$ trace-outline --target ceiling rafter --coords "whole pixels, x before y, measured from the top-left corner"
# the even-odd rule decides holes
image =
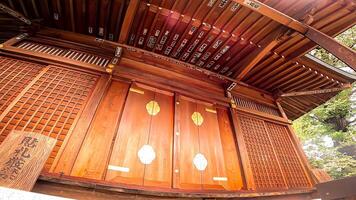
[[[287,97],[304,96],[309,95],[322,94],[327,93],[338,92],[351,87],[350,83],[341,87],[336,88],[332,88],[316,90],[302,91],[294,92],[284,93],[279,96],[281,97]]]
[[[238,69],[233,76],[236,80],[237,81],[241,81],[245,76],[257,63],[263,59],[266,54],[270,52],[277,44],[285,39],[286,39],[287,33],[289,29],[283,26],[279,28],[262,40],[258,46],[258,50],[256,50],[251,53],[235,66]]]
[[[0,4],[0,10],[1,10],[6,13],[14,17],[28,25],[32,25],[32,24],[31,20],[26,17],[20,13],[8,7],[1,3]]]
[[[302,34],[306,37],[319,45],[324,48],[344,62],[350,67],[356,71],[356,53],[351,49],[343,45],[338,42],[333,38],[310,26],[302,23],[283,13],[262,3],[258,1],[252,0],[233,0],[236,2],[274,20]]]

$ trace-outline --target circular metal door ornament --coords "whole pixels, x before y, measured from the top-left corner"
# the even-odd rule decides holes
[[[155,159],[156,155],[154,150],[152,146],[148,145],[143,145],[138,152],[138,156],[141,162],[142,163],[147,165],[153,163],[151,162]]]
[[[193,160],[193,163],[196,168],[200,171],[204,171],[206,168],[208,164],[208,162],[204,155],[200,153],[196,154]]]
[[[156,115],[160,112],[160,107],[158,103],[158,102],[151,100],[153,101],[148,102],[146,105],[146,109],[149,115],[155,116]]]
[[[200,126],[201,126],[204,120],[202,115],[200,115],[202,114],[198,112],[194,112],[191,117],[191,118],[193,121],[195,125]]]

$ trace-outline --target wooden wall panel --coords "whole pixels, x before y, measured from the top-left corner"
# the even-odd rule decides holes
[[[40,133],[57,139],[56,145],[45,166],[45,170],[49,169],[53,161],[65,138],[70,131],[92,91],[97,81],[99,76],[91,74],[53,66],[48,66],[39,73],[14,100],[0,116],[0,143],[9,134],[11,130],[20,130]]]
[[[128,85],[120,82],[114,81],[111,84],[105,96],[101,102],[84,140],[71,173],[72,176],[76,176],[94,179],[102,179],[106,170],[108,160],[111,149],[110,143],[114,139],[117,127],[128,89]]]
[[[255,188],[253,189],[275,189],[286,188],[286,185],[284,181],[283,176],[280,169],[278,161],[275,155],[273,150],[272,145],[265,127],[264,121],[260,119],[250,116],[239,114],[238,119],[241,130],[236,134],[242,134],[246,148],[252,172]]]
[[[249,181],[249,188],[259,190],[291,188],[295,189],[300,188],[310,188],[312,185],[307,168],[302,164],[304,162],[298,153],[297,148],[293,141],[292,134],[289,130],[288,124],[284,124],[247,114],[238,113],[234,116],[238,118],[238,130],[237,135],[242,134],[239,141],[240,151],[246,151],[246,157],[244,157],[243,161],[245,165],[245,173],[249,176],[245,178]]]
[[[290,134],[287,127],[282,125],[270,122],[266,122],[266,126],[272,142],[276,151],[277,155],[281,165],[281,167],[286,178],[287,183],[289,188],[295,188],[310,187],[311,185],[310,181],[304,168],[301,160],[298,155],[290,137]]]
[[[57,173],[65,175],[70,175],[77,156],[80,150],[80,148],[85,138],[87,132],[94,117],[96,111],[107,89],[111,82],[110,75],[101,75],[101,76],[96,85],[96,86],[91,95],[81,114],[81,115],[71,133],[66,139],[64,143],[58,153],[58,156],[56,157],[50,170],[50,172]]]
[[[171,187],[172,149],[173,117],[173,99],[172,95],[161,94],[157,92],[135,86],[131,87],[127,99],[111,156],[108,169],[105,180],[113,182],[150,186]],[[143,164],[138,157],[138,152],[144,145],[150,145],[153,149],[156,156],[151,164]],[[149,107],[152,102],[156,102],[155,107]],[[150,115],[149,112],[156,111],[155,115]]]
[[[13,59],[0,56],[0,113],[4,112],[5,110],[10,104],[30,82],[31,80],[35,78],[45,66]]]
[[[239,153],[237,150],[236,141],[234,137],[234,132],[232,128],[232,124],[229,116],[229,112],[227,109],[219,108],[217,110],[217,114],[219,125],[220,134],[223,151],[224,158],[226,171],[227,181],[222,183],[223,187],[228,190],[240,190],[243,186],[243,178],[241,173],[241,169],[239,157]]]

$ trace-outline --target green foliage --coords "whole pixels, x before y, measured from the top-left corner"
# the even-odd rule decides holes
[[[350,97],[352,93],[352,89],[348,89],[339,93],[339,94],[324,104],[316,108],[293,122],[293,126],[298,136],[302,141],[304,150],[311,164],[317,168],[323,169],[335,179],[350,176],[356,176],[356,131],[355,122],[347,121],[353,117],[356,118],[356,109],[351,108],[353,103],[356,107],[356,102],[352,102]],[[331,65],[339,68],[346,67],[346,65],[324,49],[317,47],[309,53],[318,58]],[[353,49],[356,50],[356,26],[354,26],[336,37],[336,40]],[[356,84],[352,85],[355,89]]]
[[[339,94],[329,101],[294,121],[293,126],[298,136],[302,141],[304,150],[305,151],[310,162],[314,167],[323,169],[327,172],[334,178],[338,178],[356,175],[356,155],[355,153],[356,131],[355,127],[346,120],[350,117],[353,112],[350,101],[351,89],[349,89],[339,93]],[[332,144],[327,143],[331,141]]]
[[[316,108],[293,122],[293,126],[302,142],[304,150],[312,166],[323,169],[331,175],[334,179],[350,176],[356,176],[356,127],[347,119],[356,118],[356,109],[352,109],[352,103],[356,107],[356,102],[352,102],[350,97],[352,93],[352,89],[348,89],[339,93],[339,94],[324,104]],[[341,68],[346,66],[345,64],[322,48],[318,47],[310,52],[310,54],[333,66]],[[353,49],[356,50],[356,26],[355,26],[336,37],[336,40]],[[356,87],[355,83],[353,87]]]

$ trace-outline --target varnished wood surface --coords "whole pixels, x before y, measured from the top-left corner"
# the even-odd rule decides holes
[[[38,133],[19,131],[15,130],[6,138],[0,146],[0,186],[15,189],[30,191],[33,187],[36,181],[39,176],[44,165],[52,150],[56,143],[55,139]]]
[[[304,199],[308,196],[315,192],[315,189],[288,190],[278,191],[263,191],[259,192],[249,191],[227,192],[205,191],[204,192],[193,190],[188,191],[176,190],[162,190],[155,188],[144,188],[135,186],[131,186],[120,184],[110,184],[88,179],[77,178],[64,176],[60,177],[54,174],[42,174],[39,181],[45,181],[47,185],[52,184],[63,184],[62,188],[67,188],[68,187],[73,188],[78,187],[80,188],[91,189],[95,188],[96,191],[105,191],[114,192],[137,195],[148,195],[153,196],[157,198],[162,197],[167,198],[256,198],[260,197],[264,199],[268,197],[283,199],[290,195],[302,195]]]
[[[117,182],[140,185],[163,187],[171,187],[172,165],[172,147],[173,121],[173,108],[172,95],[168,95],[139,87],[133,86],[129,92],[115,141],[110,159],[109,165],[119,167],[128,168],[128,172],[122,172],[108,169],[106,175],[105,180],[112,182]],[[138,156],[138,152],[144,145],[151,145],[155,152],[156,157],[151,164],[145,165],[141,162]],[[150,101],[155,101],[160,110],[155,116],[149,114],[146,106]]]
[[[76,155],[79,153],[81,145],[86,135],[86,133],[94,116],[94,115],[107,88],[110,83],[110,80],[108,76],[102,76],[98,82],[94,90],[90,99],[86,105],[79,120],[72,133],[68,136],[64,146],[60,149],[60,153],[56,158],[52,166],[51,167],[50,171],[63,174],[68,175],[70,174],[76,158]]]
[[[109,77],[108,75],[103,75],[54,66],[49,66],[31,82],[7,108],[3,118],[7,120],[13,109],[17,112],[17,104],[24,102],[23,97],[29,98],[35,90],[34,86],[49,88],[49,95],[40,90],[39,97],[32,97],[47,101],[50,95],[56,99],[53,109],[67,107],[65,100],[80,99],[68,125],[54,129],[56,134],[49,134],[58,140],[57,145],[46,165],[43,172],[50,172],[55,176],[63,178],[67,177],[112,186],[120,186],[142,190],[186,192],[191,191],[215,194],[227,192],[243,191],[249,189],[256,191],[268,191],[304,189],[311,188],[314,183],[306,183],[308,173],[310,168],[301,157],[293,133],[289,131],[289,121],[273,114],[279,111],[272,97],[265,93],[240,84],[242,96],[250,99],[258,111],[237,106],[231,114],[226,106],[207,99],[173,93],[166,87],[153,84],[146,85],[141,82],[129,84],[128,80]],[[142,164],[138,153],[144,145],[151,145],[156,156],[150,164]],[[199,171],[192,161],[198,153],[204,155],[208,164],[204,170]],[[35,115],[15,122],[29,129],[26,124],[32,122],[43,128]],[[271,165],[266,162],[261,163],[255,158],[267,152]],[[40,102],[36,111],[46,111],[45,102]],[[242,125],[240,118],[247,116],[251,122]],[[252,143],[247,130],[252,130],[256,141]],[[5,123],[6,127],[11,127],[12,121],[1,121],[0,125]],[[74,95],[83,94],[79,97],[66,97],[72,90]],[[46,120],[58,114],[50,113],[48,117],[40,117]],[[67,120],[54,119],[60,125]],[[288,155],[293,160],[285,160],[282,155]],[[291,161],[299,169],[288,166]],[[82,88],[87,89],[81,93],[75,93]],[[66,116],[64,111],[55,113]],[[55,87],[51,85],[53,81],[57,81]],[[30,102],[28,108],[35,106]],[[230,97],[224,97],[229,103]],[[287,138],[282,141],[275,138]],[[63,98],[58,91],[63,91]],[[4,88],[10,87],[6,82]],[[55,78],[50,80],[49,75]],[[269,182],[270,177],[275,178]]]
[[[111,150],[111,141],[114,139],[124,103],[128,89],[128,85],[119,82],[113,81],[109,87],[96,112],[95,116],[90,125],[90,127],[81,146],[73,167],[71,173],[72,176],[77,176],[95,179],[102,179],[107,169],[108,157]]]

